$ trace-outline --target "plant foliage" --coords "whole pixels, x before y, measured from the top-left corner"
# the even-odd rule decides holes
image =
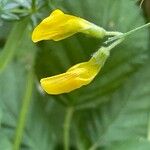
[[[108,30],[126,32],[145,23],[141,9],[136,5],[136,1],[130,0],[47,0],[43,2],[42,0],[29,0],[20,2],[16,0],[12,1],[0,1],[1,30],[0,35],[0,67],[3,66],[3,69],[0,68],[0,149],[5,150],[11,150],[14,148],[15,139],[19,138],[21,143],[21,150],[56,150],[63,149],[64,141],[65,116],[69,113],[69,108],[73,109],[72,119],[69,123],[70,149],[75,150],[100,150],[149,150],[150,148],[150,72],[149,67],[150,63],[148,47],[149,41],[148,30],[141,30],[126,38],[124,42],[112,50],[110,57],[100,73],[92,83],[68,94],[64,94],[56,96],[48,95],[41,90],[39,83],[41,78],[61,73],[71,66],[77,63],[88,60],[93,53],[102,45],[102,41],[79,34],[59,42],[49,41],[43,41],[37,44],[32,43],[31,39],[31,35],[34,25],[49,14],[53,10],[57,8],[61,9],[67,13],[84,18]],[[17,137],[16,130],[19,124],[18,120],[26,99],[28,99],[27,108],[24,114],[25,119],[22,137]],[[9,33],[9,36],[4,34]]]

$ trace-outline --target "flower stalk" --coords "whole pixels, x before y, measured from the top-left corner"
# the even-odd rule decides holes
[[[125,38],[130,35],[134,33],[139,30],[149,27],[150,27],[150,22],[148,23],[143,25],[129,31],[125,33],[123,33],[119,35],[117,35],[113,37],[108,38],[108,40],[104,43],[107,44],[116,40]]]

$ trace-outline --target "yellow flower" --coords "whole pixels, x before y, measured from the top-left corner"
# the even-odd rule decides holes
[[[54,76],[46,78],[41,79],[41,85],[44,90],[49,94],[58,94],[67,93],[71,91],[81,87],[82,86],[90,83],[94,78],[99,71],[100,70],[100,66],[92,60],[90,60],[90,61],[77,64],[72,67],[64,73]]]
[[[64,73],[50,77],[45,78],[41,79],[41,85],[44,90],[49,94],[58,94],[67,93],[79,88],[84,85],[86,85],[90,83],[92,81],[99,71],[104,64],[109,55],[109,51],[105,50],[107,49],[103,47],[98,51],[97,51],[89,61],[77,64],[73,66]]]
[[[54,11],[37,26],[34,30],[32,34],[32,38],[33,42],[37,42],[43,40],[51,40],[58,41],[66,38],[78,32],[80,32],[91,35],[96,37],[101,38],[105,36],[106,32],[103,28],[97,26],[83,19],[72,15],[64,14],[61,10],[57,9]]]

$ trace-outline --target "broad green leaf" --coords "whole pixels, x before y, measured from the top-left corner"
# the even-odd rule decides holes
[[[22,148],[24,149],[39,150],[44,149],[42,150],[52,149],[58,144],[59,144],[62,138],[61,136],[59,137],[56,135],[61,135],[62,130],[63,126],[63,117],[60,116],[63,115],[63,107],[58,105],[53,99],[49,99],[45,97],[41,97],[37,92],[37,88],[38,87],[34,86],[33,102],[31,103],[28,111],[30,110],[30,113],[28,112],[28,121],[26,121],[26,127],[23,138],[22,144]],[[25,89],[25,88],[26,87],[21,85],[26,85],[26,77],[27,71],[23,68],[23,64],[19,65],[15,63],[13,63],[8,68],[1,76],[0,84],[3,85],[0,89],[0,95],[1,95],[0,99],[2,104],[0,108],[2,108],[3,112],[2,119],[1,128],[3,135],[2,137],[6,136],[12,141],[14,140],[15,134],[16,125],[18,121],[19,114],[21,110],[22,101]],[[5,140],[0,140],[1,142],[5,144]],[[60,118],[58,117],[62,117],[58,120],[55,118]],[[40,144],[39,139],[39,137],[41,142]],[[4,79],[5,76],[5,81]],[[6,150],[8,149],[3,149]]]
[[[137,140],[135,139],[142,140],[149,140],[149,111],[150,105],[149,101],[150,93],[149,85],[150,75],[150,71],[148,70],[150,61],[148,61],[146,67],[145,67],[131,79],[126,82],[126,84],[116,92],[110,96],[111,100],[109,102],[99,105],[91,110],[92,109],[88,109],[85,111],[79,111],[77,116],[77,123],[80,128],[82,128],[82,134],[83,134],[93,143],[95,143],[90,150],[93,150],[102,145],[104,146],[108,146],[110,144],[115,144],[115,142],[122,142],[126,140]],[[142,73],[145,72],[144,74]]]
[[[43,99],[40,95],[35,92],[36,95],[32,98],[34,99],[31,106],[27,124],[25,131],[24,138],[24,142],[21,144],[25,146],[24,147],[23,149],[32,150],[41,150],[41,149],[45,150],[50,149],[55,149],[60,143],[63,147],[62,142],[62,134],[63,124],[64,108],[60,105],[51,99],[46,99],[46,97]]]
[[[70,127],[70,149],[87,150],[102,149],[111,150],[121,150],[132,149],[136,146],[140,147],[145,150],[149,150],[149,110],[150,106],[149,99],[150,87],[149,89],[150,74],[149,67],[150,61],[146,61],[149,55],[147,51],[148,43],[148,32],[146,29],[138,32],[129,37],[121,44],[112,50],[111,55],[106,64],[96,78],[92,83],[71,93],[54,96],[48,95],[41,90],[39,80],[44,77],[50,76],[64,72],[70,67],[75,64],[83,61],[87,61],[90,57],[102,44],[102,40],[91,38],[81,34],[74,35],[73,37],[57,42],[51,41],[41,42],[35,47],[31,40],[31,29],[26,28],[27,32],[21,41],[14,58],[11,64],[9,64],[0,76],[0,108],[2,116],[0,120],[1,126],[0,144],[3,150],[9,150],[13,144],[15,136],[15,131],[23,102],[22,102],[26,89],[27,78],[28,70],[32,65],[34,58],[36,52],[35,66],[34,89],[32,94],[30,106],[28,109],[27,118],[25,121],[25,127],[20,149],[27,150],[54,150],[63,149],[64,141],[63,133],[65,113],[69,105],[73,106],[75,110]],[[135,0],[72,0],[47,0],[43,6],[45,13],[38,11],[41,16],[47,16],[54,8],[59,8],[70,14],[79,16],[103,27],[108,30],[115,30],[125,32],[144,24],[144,20],[142,16],[141,9],[137,6]]]
[[[5,134],[4,136],[1,132],[0,135],[0,149],[5,150],[11,150],[11,143],[8,139],[8,138],[5,137]]]
[[[150,145],[149,141],[141,140],[136,140],[134,141],[130,140],[132,141],[127,141],[120,143],[115,143],[115,144],[112,148],[111,146],[109,150],[143,150],[141,149],[146,150],[150,149]]]

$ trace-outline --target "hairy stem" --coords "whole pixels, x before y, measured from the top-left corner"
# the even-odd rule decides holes
[[[130,35],[137,31],[145,28],[150,27],[150,22],[134,29],[127,32],[123,34],[117,35],[108,39],[105,43],[108,44],[106,43],[112,42],[118,39],[125,38],[125,37]]]
[[[107,50],[110,51],[112,50],[110,49],[112,49],[121,43],[124,39],[125,38],[122,38],[117,40],[107,47]]]
[[[127,36],[137,31],[145,28],[150,27],[150,22],[148,23],[134,29],[123,34],[123,37]]]
[[[123,33],[115,31],[107,31],[106,34],[108,36],[116,36],[123,35]]]

